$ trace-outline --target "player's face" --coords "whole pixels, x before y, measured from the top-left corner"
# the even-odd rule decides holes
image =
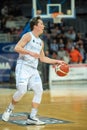
[[[42,34],[44,30],[44,26],[45,28],[43,21],[42,20],[38,20],[37,29],[39,34]]]

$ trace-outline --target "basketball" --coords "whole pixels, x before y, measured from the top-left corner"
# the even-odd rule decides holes
[[[55,70],[55,71],[57,75],[62,77],[67,75],[69,71],[69,65],[67,64],[59,64],[61,65],[56,65]]]

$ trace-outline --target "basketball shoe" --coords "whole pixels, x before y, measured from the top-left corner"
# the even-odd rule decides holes
[[[31,118],[29,114],[28,117],[26,124],[31,125],[31,124],[34,125],[44,125],[46,123],[44,122],[39,120],[37,117],[33,117]]]
[[[2,117],[3,122],[4,121],[8,121],[12,112],[12,110],[8,108],[3,114]]]

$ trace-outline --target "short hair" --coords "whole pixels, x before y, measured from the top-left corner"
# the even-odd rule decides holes
[[[38,20],[43,20],[39,17],[41,16],[39,16],[32,18],[30,21],[30,26],[31,32],[33,29],[35,24],[36,26],[38,24]]]

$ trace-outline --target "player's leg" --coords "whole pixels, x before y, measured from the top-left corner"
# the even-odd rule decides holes
[[[28,77],[28,73],[27,75],[28,71],[26,72],[25,66],[21,66],[20,63],[18,66],[17,64],[16,71],[16,82],[17,90],[14,94],[12,98],[12,102],[10,104],[7,108],[5,112],[4,112],[2,116],[2,120],[7,121],[8,121],[11,114],[13,110],[15,105],[16,105],[16,103],[20,101],[20,99],[24,96],[27,91]]]
[[[42,97],[43,90],[42,83],[41,79],[37,70],[34,70],[34,74],[32,78],[30,80],[30,84],[29,84],[34,92],[34,95],[32,103],[32,109],[30,115],[28,115],[27,125],[28,124],[32,124],[41,125],[46,123],[41,121],[36,117],[37,114],[39,105],[41,101]]]

